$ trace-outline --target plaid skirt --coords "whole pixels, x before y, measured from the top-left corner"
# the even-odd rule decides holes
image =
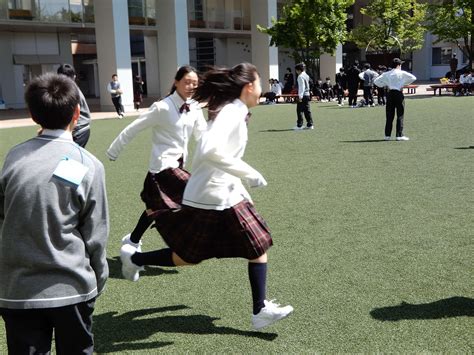
[[[273,243],[269,228],[264,220],[257,212],[251,203],[245,200],[230,208],[222,211],[200,209],[184,205],[180,210],[164,210],[155,221],[155,226],[168,246],[183,260],[190,263],[198,263],[209,258],[232,258],[239,257],[251,260],[257,258],[265,253]]]
[[[145,204],[147,209],[154,211],[180,208],[185,187],[190,177],[190,173],[180,168],[170,168],[157,173],[152,173],[148,172],[145,179],[143,189],[141,193],[141,199]]]

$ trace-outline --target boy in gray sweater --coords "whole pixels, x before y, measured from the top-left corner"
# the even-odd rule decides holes
[[[91,154],[73,142],[72,131],[78,119],[80,98],[76,85],[66,76],[49,73],[38,77],[31,82],[26,91],[25,98],[33,120],[41,126],[41,134],[12,148],[6,157],[0,177],[0,313],[5,323],[8,349],[10,354],[45,353],[50,352],[53,333],[58,354],[93,354],[92,316],[95,299],[103,290],[108,274],[108,267],[106,259],[106,246],[109,230],[109,224],[103,164]]]

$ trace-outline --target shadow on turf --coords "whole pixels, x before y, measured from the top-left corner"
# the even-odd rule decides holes
[[[214,321],[220,319],[204,315],[190,315],[186,316],[180,315],[170,315],[151,317],[150,316],[156,313],[163,313],[182,310],[191,308],[184,305],[172,306],[148,309],[136,310],[120,314],[116,312],[108,312],[93,317],[93,328],[96,346],[95,351],[102,353],[113,353],[123,351],[150,349],[157,349],[172,345],[174,342],[138,342],[141,340],[145,340],[156,333],[206,334],[232,335],[236,335],[259,338],[263,340],[272,341],[279,335],[272,333],[264,333],[253,331],[244,331],[229,327],[221,327],[214,325]]]
[[[265,133],[268,132],[284,132],[293,131],[295,130],[291,128],[289,129],[271,129],[258,131],[261,132]]]
[[[383,139],[376,139],[374,140],[363,140],[347,141],[340,141],[340,143],[369,143],[384,142],[388,142]]]
[[[109,266],[109,278],[118,279],[123,279],[121,268],[121,264],[120,257],[117,256],[112,259],[108,257],[107,261]],[[175,269],[164,269],[157,266],[156,267],[152,266],[146,266],[145,271],[140,272],[140,277],[147,276],[159,276],[165,274],[178,274],[178,271]]]
[[[404,302],[397,306],[394,306],[378,308],[373,309],[370,314],[373,318],[382,321],[416,320],[421,319],[436,319],[465,316],[472,317],[474,316],[474,299],[465,297],[452,297],[450,298],[444,299],[429,303],[419,304],[411,304]]]
[[[456,147],[455,149],[461,150],[470,149],[474,149],[474,146],[469,146],[467,147]]]

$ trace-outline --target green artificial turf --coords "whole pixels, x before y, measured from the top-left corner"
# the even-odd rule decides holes
[[[334,103],[312,104],[316,130],[295,132],[295,104],[280,104],[253,108],[245,160],[265,176],[269,186],[250,191],[257,209],[267,221],[273,233],[274,245],[269,251],[268,297],[296,308],[291,317],[260,332],[250,330],[251,301],[246,262],[240,259],[210,260],[197,266],[177,269],[148,267],[136,284],[122,279],[118,255],[121,238],[133,228],[144,207],[138,196],[146,173],[151,144],[149,132],[143,132],[125,149],[116,162],[108,162],[104,151],[115,137],[132,119],[94,121],[88,149],[103,161],[106,168],[111,227],[108,251],[110,274],[106,292],[98,299],[94,320],[96,351],[100,353],[253,353],[472,353],[474,349],[474,286],[473,279],[474,191],[474,99],[470,97],[445,97],[406,99],[405,134],[412,139],[408,142],[384,141],[384,108],[340,108]],[[2,160],[9,147],[35,134],[35,127],[0,130]],[[165,246],[155,230],[149,230],[142,243],[145,252]],[[0,326],[0,353],[7,353],[3,322]]]

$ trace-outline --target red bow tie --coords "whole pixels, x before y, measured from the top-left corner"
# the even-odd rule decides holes
[[[190,107],[189,104],[185,103],[182,103],[184,104],[180,107],[179,112],[182,113],[185,111],[188,112],[190,111]]]

